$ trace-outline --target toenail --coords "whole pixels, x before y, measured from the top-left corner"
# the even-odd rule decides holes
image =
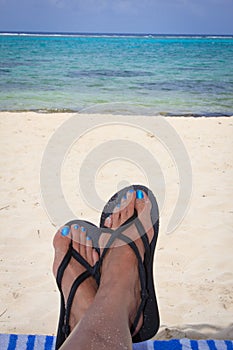
[[[62,236],[67,236],[69,234],[70,228],[66,226],[62,228],[61,233]]]
[[[88,236],[86,236],[86,240],[90,240],[92,239]]]
[[[117,205],[117,208],[121,208],[119,207],[121,206],[119,202]]]
[[[136,193],[136,199],[143,199],[144,197],[143,191],[139,190],[137,190]]]
[[[123,199],[126,200],[127,198],[126,194],[125,196],[124,194]]]
[[[87,230],[83,227],[81,227],[81,231],[84,232]]]
[[[74,229],[78,230],[77,229],[80,227],[78,225],[74,225]]]
[[[127,192],[132,193],[135,191],[132,189],[131,189]]]

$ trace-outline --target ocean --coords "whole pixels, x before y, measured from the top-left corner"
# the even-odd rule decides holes
[[[197,36],[141,35],[68,34],[56,33],[49,34],[39,33],[0,33],[0,111],[80,112],[89,113],[137,114],[152,115],[160,114],[165,115],[181,115],[206,116],[233,115],[233,36]]]

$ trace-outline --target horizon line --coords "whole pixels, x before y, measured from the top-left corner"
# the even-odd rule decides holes
[[[63,31],[48,31],[22,30],[0,30],[1,35],[2,34],[8,34],[6,33],[13,34],[63,34],[84,35],[104,35],[109,36],[114,35],[123,36],[146,36],[178,36],[229,36],[229,37],[233,36],[233,34],[228,34],[206,33],[165,33],[139,32],[107,32],[89,32]]]

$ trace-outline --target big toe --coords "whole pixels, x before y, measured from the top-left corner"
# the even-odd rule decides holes
[[[70,230],[68,226],[64,226],[60,228],[55,235],[53,241],[54,251],[55,257],[54,255],[53,272],[55,277],[56,277],[58,268],[68,249],[71,241],[71,235]]]
[[[139,219],[143,225],[147,233],[148,233],[148,231],[152,229],[151,214],[151,209],[152,205],[150,200],[145,192],[141,190],[137,190],[136,193],[135,206]]]
[[[151,208],[150,200],[145,192],[141,190],[137,190],[136,193],[135,206],[136,212],[137,210],[138,215],[143,214],[144,214],[150,210]]]

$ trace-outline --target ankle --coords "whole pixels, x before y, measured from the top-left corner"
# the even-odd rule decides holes
[[[130,316],[136,307],[138,298],[140,301],[140,283],[137,277],[134,276],[138,276],[137,266],[135,271],[124,272],[119,278],[119,275],[112,277],[108,275],[102,279],[96,296],[99,300],[103,300],[107,303],[112,307],[113,303],[117,308],[125,309]],[[124,270],[128,270],[125,267]]]

